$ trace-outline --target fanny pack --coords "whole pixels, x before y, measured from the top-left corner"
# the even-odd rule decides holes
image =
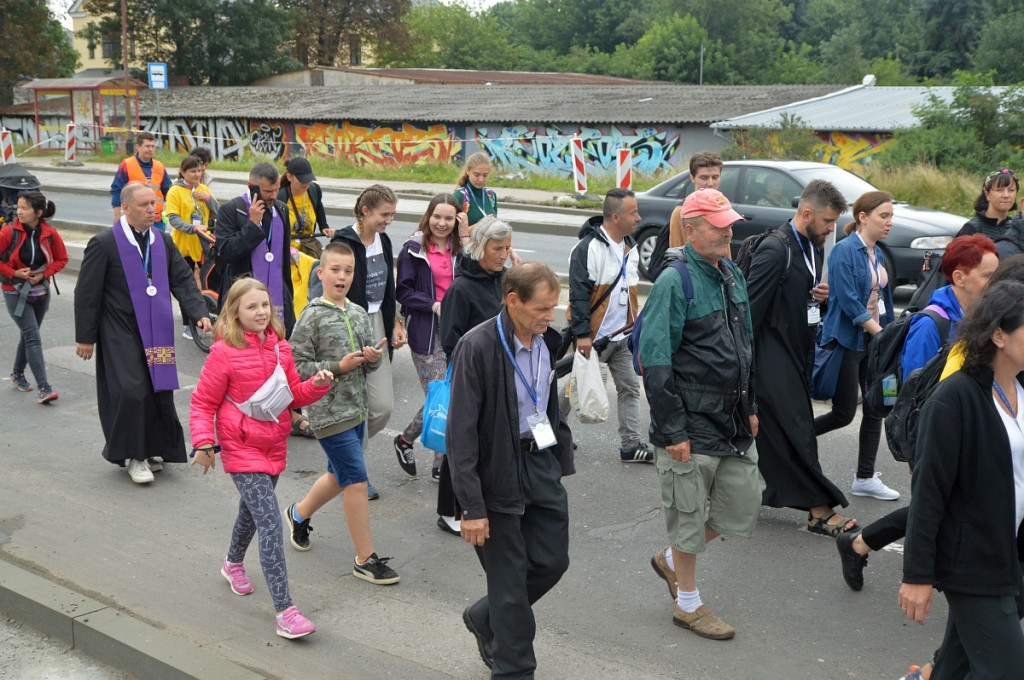
[[[277,363],[273,373],[257,391],[245,402],[239,403],[226,396],[227,400],[234,404],[243,414],[260,421],[271,422],[279,422],[278,416],[285,411],[294,399],[284,371],[280,363],[279,352],[279,346],[275,345],[275,352]]]

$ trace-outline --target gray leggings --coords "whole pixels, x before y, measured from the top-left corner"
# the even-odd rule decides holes
[[[235,522],[227,557],[228,561],[238,563],[243,562],[246,551],[255,534],[259,532],[259,554],[261,566],[277,613],[293,605],[290,595],[283,545],[283,522],[275,492],[278,475],[273,476],[263,473],[231,473],[231,477],[241,496],[238,515]]]
[[[50,299],[49,294],[27,300],[21,316],[14,316],[20,296],[16,292],[4,291],[4,298],[9,314],[19,329],[20,333],[13,369],[13,373],[24,373],[26,365],[30,366],[38,387],[48,383],[41,343],[40,327],[49,305]]]

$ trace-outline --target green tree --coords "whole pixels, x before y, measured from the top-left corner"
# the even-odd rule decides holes
[[[640,39],[632,50],[632,58],[637,66],[635,73],[636,78],[678,82],[699,83],[701,78],[701,49],[703,45],[703,83],[718,84],[728,82],[733,76],[728,58],[724,53],[720,40],[712,40],[694,17],[674,15],[670,18],[655,22],[654,26]]]
[[[995,12],[981,30],[977,49],[972,60],[974,70],[981,72],[994,71],[997,84],[1008,84],[1024,82],[1024,60],[1019,57],[1017,49],[1007,48],[1019,43],[1021,37],[1024,33],[1024,9],[1018,7],[1017,11],[1012,13]]]
[[[401,18],[410,11],[410,0],[279,0],[281,7],[289,12],[300,29],[295,34],[295,57],[307,66],[348,64],[348,47],[352,42],[365,40],[372,43],[387,42],[399,47],[409,39],[408,30]]]
[[[192,85],[241,85],[255,79],[301,66],[288,52],[286,45],[294,28],[288,13],[269,0],[238,2],[231,0],[127,0],[128,37],[135,47],[133,59],[138,66],[150,62],[167,62],[170,75],[186,75]],[[104,34],[121,34],[120,0],[85,0],[83,6],[90,14],[100,17],[99,30]],[[119,44],[108,60],[116,71],[122,69]]]
[[[0,4],[0,25],[8,28],[4,47],[0,52],[0,106],[10,105],[13,101],[13,88],[21,78],[71,77],[79,65],[78,56],[61,24],[52,13],[45,0],[3,0]],[[14,34],[14,28],[24,39],[17,38]]]

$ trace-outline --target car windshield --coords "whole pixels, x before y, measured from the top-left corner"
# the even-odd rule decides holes
[[[793,175],[799,178],[804,185],[815,179],[828,180],[844,196],[848,203],[852,204],[864,193],[877,190],[877,188],[858,176],[841,168],[833,166],[826,168],[817,167],[791,171]]]

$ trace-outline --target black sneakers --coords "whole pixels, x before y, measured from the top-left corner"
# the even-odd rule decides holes
[[[354,562],[353,575],[356,577],[378,585],[391,585],[399,582],[400,578],[398,574],[386,564],[391,558],[389,557],[378,557],[376,553],[372,553],[370,557],[362,564]]]
[[[313,529],[310,524],[310,518],[307,518],[301,522],[295,521],[293,512],[297,504],[293,504],[288,507],[285,513],[286,520],[290,529],[289,535],[292,544],[298,551],[306,551],[310,550],[309,532]]]
[[[645,443],[641,442],[634,447],[628,450],[620,449],[620,460],[624,463],[654,463],[654,452],[652,448]]]
[[[397,459],[401,467],[405,473],[414,477],[417,473],[413,446],[405,441],[401,435],[397,435],[393,441]]]

